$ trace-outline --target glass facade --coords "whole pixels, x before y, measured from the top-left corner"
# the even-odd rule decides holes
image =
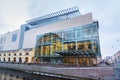
[[[17,39],[17,34],[13,34],[12,37],[12,42],[16,41]]]
[[[56,57],[55,52],[63,51],[76,50],[82,50],[87,51],[85,50],[90,50],[94,51],[97,56],[101,56],[100,51],[99,42],[98,27],[98,22],[94,22],[94,23],[81,26],[71,28],[59,31],[47,33],[38,35],[37,37],[36,50],[36,57],[44,58],[46,57],[50,58],[51,57]]]

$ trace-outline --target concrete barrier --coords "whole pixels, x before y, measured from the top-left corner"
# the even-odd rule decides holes
[[[99,80],[99,79],[102,80],[102,79],[107,80],[114,80],[114,69],[111,67],[81,67],[77,68],[79,67],[74,68],[76,67],[72,68],[64,67],[65,68],[61,67],[63,68],[58,67],[54,67],[44,66],[29,64],[20,64],[4,63],[0,63],[0,67],[8,68],[17,70],[26,71],[35,72],[46,73],[58,75],[73,77],[79,78],[82,77],[94,79]]]

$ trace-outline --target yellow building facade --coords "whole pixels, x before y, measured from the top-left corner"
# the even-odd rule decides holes
[[[7,62],[20,63],[33,63],[34,61],[35,49],[33,48],[27,48],[27,49],[13,50],[8,51],[0,52],[0,61],[3,62]]]

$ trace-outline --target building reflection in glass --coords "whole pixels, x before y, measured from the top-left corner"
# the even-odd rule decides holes
[[[69,51],[73,51],[74,53],[74,58],[71,58],[71,60],[65,59],[69,62],[74,62],[72,63],[76,62],[76,58],[75,55],[77,56],[75,53],[79,52],[80,51],[84,51],[86,55],[87,54],[87,50],[89,52],[88,50],[90,50],[94,53],[96,58],[101,56],[99,44],[98,26],[98,22],[93,22],[95,23],[84,25],[85,26],[81,26],[70,28],[65,30],[61,30],[56,32],[52,32],[38,35],[37,37],[36,50],[36,56],[34,56],[40,60],[40,62],[50,62],[55,63],[62,62],[66,62],[64,57],[64,59],[63,60],[64,55],[60,55],[61,53],[66,54],[65,51],[68,52],[69,52],[67,57],[73,57],[73,54],[72,56]],[[86,60],[91,59],[87,57],[87,58],[82,56],[81,59],[84,58],[83,61],[84,59]],[[59,56],[54,53],[58,52]],[[91,61],[87,62],[90,63],[90,62]],[[90,54],[89,56],[91,57]]]

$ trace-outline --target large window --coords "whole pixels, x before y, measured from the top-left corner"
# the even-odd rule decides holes
[[[13,34],[12,37],[12,42],[16,41],[17,39],[17,34]]]

